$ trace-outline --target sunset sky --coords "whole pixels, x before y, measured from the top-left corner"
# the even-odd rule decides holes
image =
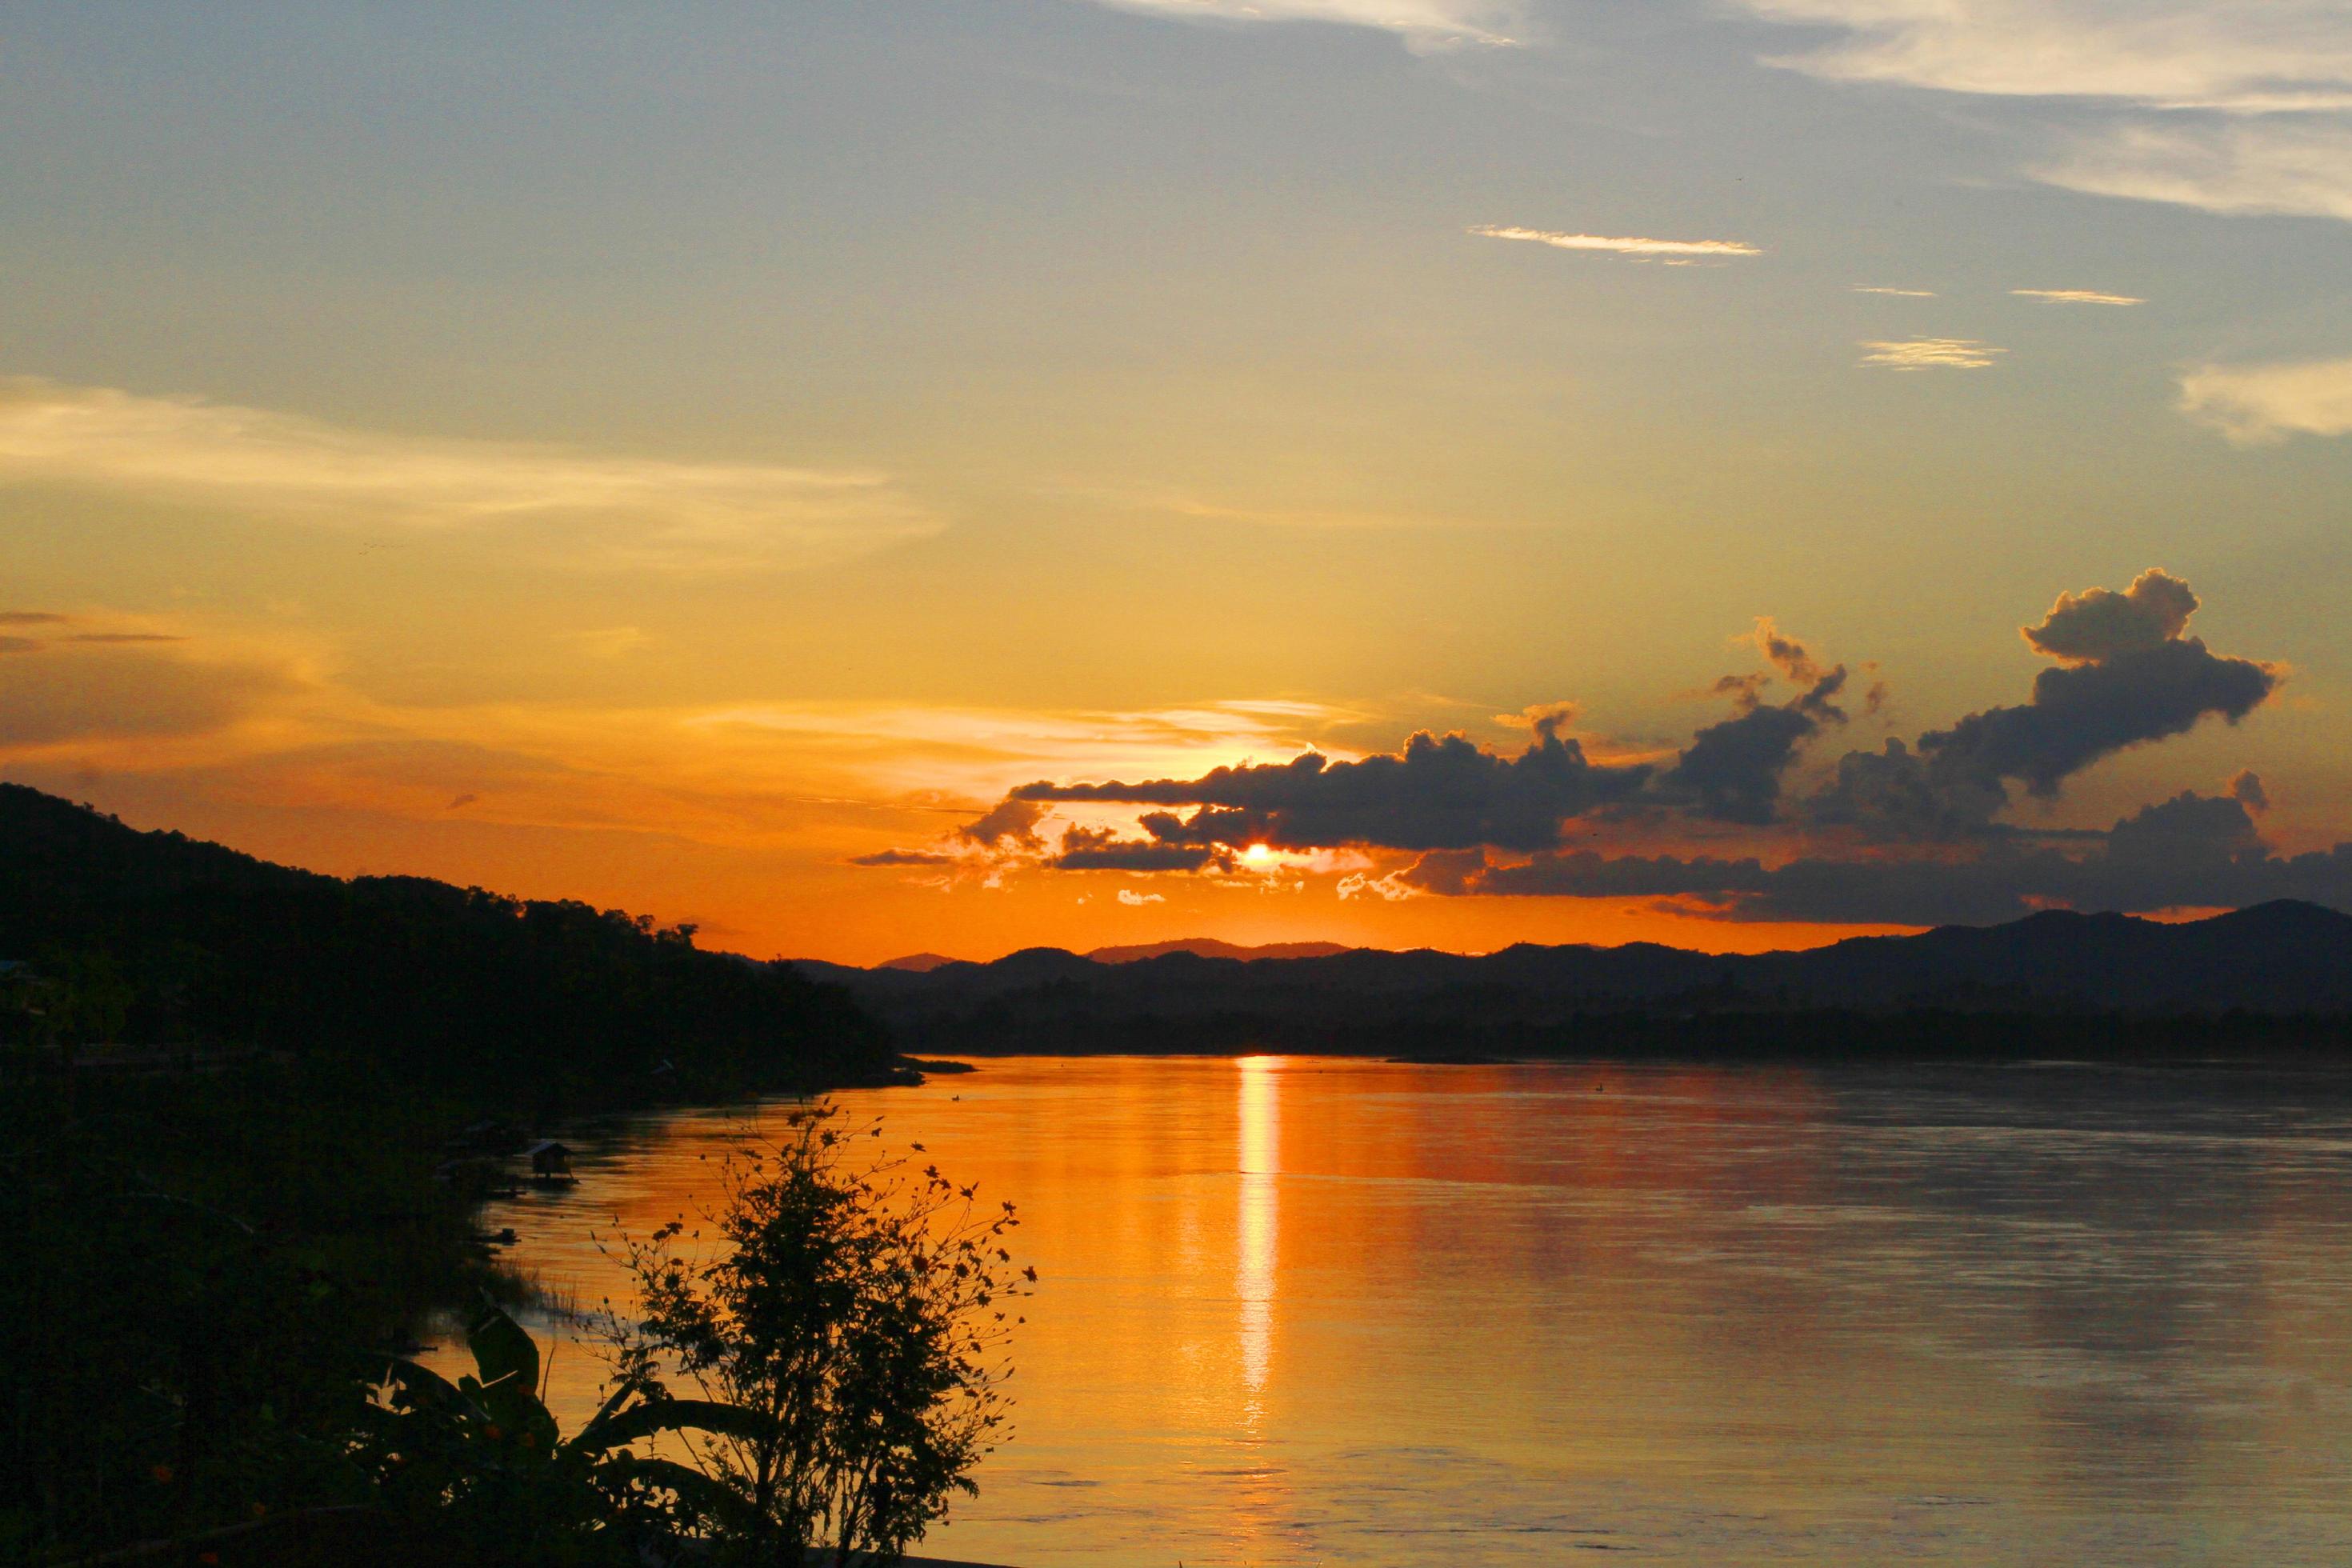
[[[2055,906],[2188,911],[2291,895],[2352,908],[2352,13],[2338,0],[882,0],[653,6],[518,4],[0,7],[0,775],[320,871],[421,874],[699,922],[706,946],[854,962],[1209,936],[1485,950],[1524,939],[1756,949]]]

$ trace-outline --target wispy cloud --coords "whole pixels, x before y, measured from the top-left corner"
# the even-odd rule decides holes
[[[1933,368],[1977,369],[1990,367],[1995,363],[1993,357],[2007,351],[1975,340],[1949,338],[1917,338],[1899,341],[1864,341],[1859,344],[1866,353],[1858,363],[1864,366],[1908,370]]]
[[[469,531],[577,567],[700,571],[793,567],[829,562],[938,531],[942,522],[877,473],[622,456],[554,446],[415,436],[353,429],[289,413],[16,378],[0,383],[0,483],[43,483],[126,492],[151,500],[351,528]]]
[[[1552,231],[1512,226],[1486,225],[1473,226],[1467,231],[1476,237],[1536,243],[1566,250],[1611,253],[1643,258],[1701,258],[1751,257],[1762,254],[1759,247],[1739,241],[1712,239],[1680,240],[1637,237],[1616,237]]]
[[[1778,21],[1837,28],[1846,36],[1822,47],[1772,61],[1838,79],[1896,83],[1970,94],[2105,99],[2158,108],[2213,110],[2246,114],[2352,108],[2352,14],[2337,0],[2263,0],[2219,5],[2210,0],[1743,0],[1748,9]]]
[[[2231,443],[2243,446],[2276,444],[2297,433],[2328,437],[2352,434],[2352,358],[2231,367],[2203,365],[2181,375],[2179,407],[2186,416],[2216,428]]]
[[[2044,183],[2093,195],[2192,206],[2221,214],[2322,216],[2352,222],[2352,126],[2336,118],[2187,125],[2132,124],[2104,129],[2074,140],[2063,153],[2029,171]]]
[[[2072,289],[2014,289],[2010,291],[2013,296],[2032,299],[2044,303],[2060,304],[2084,304],[2116,307],[2137,306],[2147,302],[2146,299],[2090,290]]]
[[[2352,8],[2332,0],[1739,0],[1748,10],[1777,21],[1836,29],[1842,36],[1822,47],[1769,61],[1833,79],[1899,84],[1955,93],[2074,100],[2107,109],[2108,118],[2026,172],[2047,184],[2093,194],[2182,205],[2216,212],[2297,214],[2352,219]]]
[[[1320,22],[1378,29],[1398,35],[1418,48],[1464,45],[1508,46],[1517,42],[1508,32],[1521,16],[1521,7],[1506,0],[1098,0],[1115,8],[1205,23],[1260,24],[1287,22]]]
[[[1148,905],[1166,902],[1164,895],[1158,893],[1140,893],[1131,889],[1122,889],[1117,893],[1117,900],[1120,904],[1130,907],[1142,907]]]
[[[1858,293],[1905,298],[1924,299],[1937,297],[1935,291],[1921,289],[1880,286],[1853,286],[1852,291]]]

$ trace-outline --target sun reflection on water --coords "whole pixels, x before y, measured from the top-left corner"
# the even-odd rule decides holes
[[[1245,1426],[1255,1432],[1264,1416],[1263,1403],[1272,1351],[1279,1235],[1279,1057],[1250,1057],[1238,1059],[1238,1214],[1236,1234],[1235,1296],[1239,1304],[1240,1362],[1245,1395],[1243,1409]]]

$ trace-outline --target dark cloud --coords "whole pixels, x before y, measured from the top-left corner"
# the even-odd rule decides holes
[[[2079,854],[2018,838],[1993,840],[1964,855],[1840,859],[1806,857],[1772,868],[1753,858],[1604,857],[1589,851],[1545,853],[1518,864],[1492,864],[1482,852],[1428,856],[1398,876],[1403,884],[1436,895],[1676,899],[1714,918],[1747,921],[1919,925],[1996,923],[2054,904],[2088,910],[2143,911],[2180,907],[2238,907],[2280,898],[2297,898],[2352,910],[2352,843],[2323,852],[2282,858],[2261,840],[2242,801],[2185,793],[2127,816]]]
[[[1821,679],[1822,671],[1803,645],[1780,634],[1773,618],[1758,617],[1751,639],[1769,663],[1792,683],[1808,686]]]
[[[2032,795],[2053,797],[2069,776],[2116,752],[2184,733],[2210,715],[2235,723],[2274,692],[2282,676],[2272,665],[2212,653],[2202,640],[2184,634],[2199,601],[2182,581],[2151,569],[2121,594],[2100,588],[2061,596],[2042,625],[2022,629],[2028,644],[2064,662],[2040,671],[2027,704],[1990,709],[1919,737],[1916,749],[1891,739],[1880,753],[1849,753],[1801,814],[1811,823],[1853,826],[1881,837],[1946,839],[1982,834],[2009,801],[2008,781],[2020,781]]]
[[[452,811],[459,810],[478,803],[481,797],[477,794],[470,792],[458,794],[451,799],[445,809]]]
[[[1953,840],[1982,836],[2009,800],[2006,788],[1997,777],[1987,777],[1958,765],[1959,758],[1916,753],[1899,738],[1888,738],[1880,752],[1849,752],[1838,760],[1833,776],[1803,803],[1803,816],[1815,825],[1858,828],[1872,837],[1908,840]]]
[[[17,611],[0,611],[0,626],[46,626],[64,624],[69,618],[63,615],[47,612]]]
[[[1725,677],[1713,689],[1732,700],[1732,716],[1699,730],[1669,766],[1594,764],[1565,729],[1575,709],[1559,703],[1526,710],[1534,739],[1517,755],[1486,749],[1461,735],[1415,734],[1399,752],[1337,763],[1312,752],[1286,763],[1218,768],[1196,778],[1025,784],[958,835],[982,847],[1037,850],[1036,828],[1049,803],[1106,803],[1148,808],[1126,838],[1104,829],[1073,829],[1044,864],[1069,869],[1192,870],[1228,866],[1241,847],[1260,843],[1289,850],[1352,847],[1420,853],[1405,881],[1428,892],[1672,898],[1705,903],[1731,918],[1914,922],[2006,918],[2038,900],[2105,908],[2231,902],[2220,892],[2240,886],[2264,899],[2299,877],[2327,888],[2327,858],[2279,860],[2252,836],[2248,811],[2263,808],[2259,779],[2212,800],[2188,795],[2117,824],[2112,831],[2029,831],[1999,822],[2015,785],[2043,798],[2105,756],[2183,733],[2210,716],[2235,722],[2269,698],[2282,679],[2275,667],[2214,652],[2187,631],[2199,602],[2185,581],[2150,570],[2120,593],[2100,588],[2062,595],[2039,625],[2022,629],[2027,644],[2057,662],[2039,670],[2026,702],[1972,712],[1948,728],[1841,756],[1828,778],[1791,805],[1786,782],[1808,743],[1846,721],[1847,665],[1825,666],[1808,647],[1760,618],[1749,637],[1772,670]],[[1676,816],[1763,828],[1786,824],[1823,830],[1848,858],[1604,858],[1560,847],[1565,825],[1643,819],[1654,827]],[[1776,678],[1797,687],[1783,702],[1764,700]],[[1864,700],[1875,711],[1887,689],[1874,679]]]
[[[8,636],[0,636],[0,655],[29,653],[39,651],[44,645],[35,639]]]
[[[1165,817],[1159,829],[1171,842],[1199,843],[1214,828],[1217,843],[1263,843],[1287,849],[1359,844],[1416,850],[1488,845],[1526,850],[1557,844],[1562,820],[1633,796],[1652,773],[1646,765],[1614,767],[1590,763],[1578,742],[1559,732],[1565,715],[1553,710],[1534,718],[1535,740],[1516,757],[1481,748],[1462,735],[1414,734],[1402,752],[1337,763],[1312,752],[1286,763],[1219,768],[1197,779],[1066,784],[1036,783],[1013,791],[1013,802],[1097,802],[1209,808],[1197,827]]]
[[[871,868],[907,867],[937,867],[955,864],[958,858],[945,853],[893,848],[851,858],[847,863],[854,866]]]
[[[1029,800],[1009,797],[972,822],[954,830],[955,837],[982,847],[993,847],[1008,843],[1022,848],[1034,849],[1041,847],[1034,828],[1045,814],[1045,807]]]
[[[2259,775],[2249,770],[2242,770],[2229,781],[2228,793],[2251,811],[2258,814],[2268,810],[2270,803],[2265,788]]]
[[[72,635],[64,640],[75,643],[107,645],[171,643],[184,642],[186,637],[163,634],[142,633],[81,633]]]
[[[2210,714],[2235,722],[2268,698],[2280,679],[2274,668],[2247,659],[2213,655],[2200,637],[2179,637],[2106,655],[2095,661],[2045,668],[2036,679],[2029,705],[1989,710],[1920,738],[1920,749],[1952,763],[1956,770],[1985,779],[2018,779],[2036,795],[2053,795],[2070,774],[2117,751],[2184,733]]]
[[[1843,723],[1846,716],[1832,701],[1848,678],[1843,665],[1821,673],[1799,646],[1766,633],[1770,623],[1760,623],[1759,635],[1769,646],[1783,650],[1775,659],[1812,675],[1811,687],[1785,704],[1769,707],[1755,700],[1752,688],[1741,688],[1748,697],[1741,712],[1699,731],[1671,770],[1657,781],[1657,795],[1689,805],[1701,815],[1726,821],[1761,825],[1775,819],[1782,778],[1802,742],[1819,731],[1824,721]]]
[[[1148,842],[1113,840],[1066,848],[1047,862],[1055,868],[1066,870],[1106,870],[1148,872],[1196,872],[1214,868],[1230,868],[1233,858],[1222,848]]]
[[[2022,637],[2037,650],[2068,663],[2093,662],[2153,647],[2179,637],[2200,603],[2187,583],[2158,568],[2143,572],[2123,594],[2095,586],[2080,595],[2062,594],[2041,626],[2022,629]]]

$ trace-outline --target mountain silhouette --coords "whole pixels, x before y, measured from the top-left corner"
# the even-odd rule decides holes
[[[2000,926],[1940,928],[1913,936],[1853,938],[1818,949],[1746,955],[1708,954],[1645,942],[1615,947],[1517,945],[1485,956],[1355,949],[1306,956],[1238,958],[1180,950],[1108,962],[1055,948],[1027,949],[987,963],[945,963],[919,973],[797,961],[803,972],[843,985],[920,1049],[1349,1048],[1349,1041],[1474,1040],[1517,1047],[1560,1045],[1579,1030],[1622,1036],[1632,1023],[1708,1021],[1709,1038],[1784,1028],[1772,1021],[1830,1014],[1882,1020],[1930,1014],[1945,1018],[2034,1017],[2065,1024],[2035,1026],[2044,1043],[2071,1031],[2095,1045],[2098,1029],[2124,1022],[2250,1017],[2340,1019],[2352,1015],[2352,916],[2310,903],[2277,901],[2190,922],[2163,922],[2117,914],[2047,911]],[[1900,1040],[1900,1028],[1881,1023],[1874,1033]]]

